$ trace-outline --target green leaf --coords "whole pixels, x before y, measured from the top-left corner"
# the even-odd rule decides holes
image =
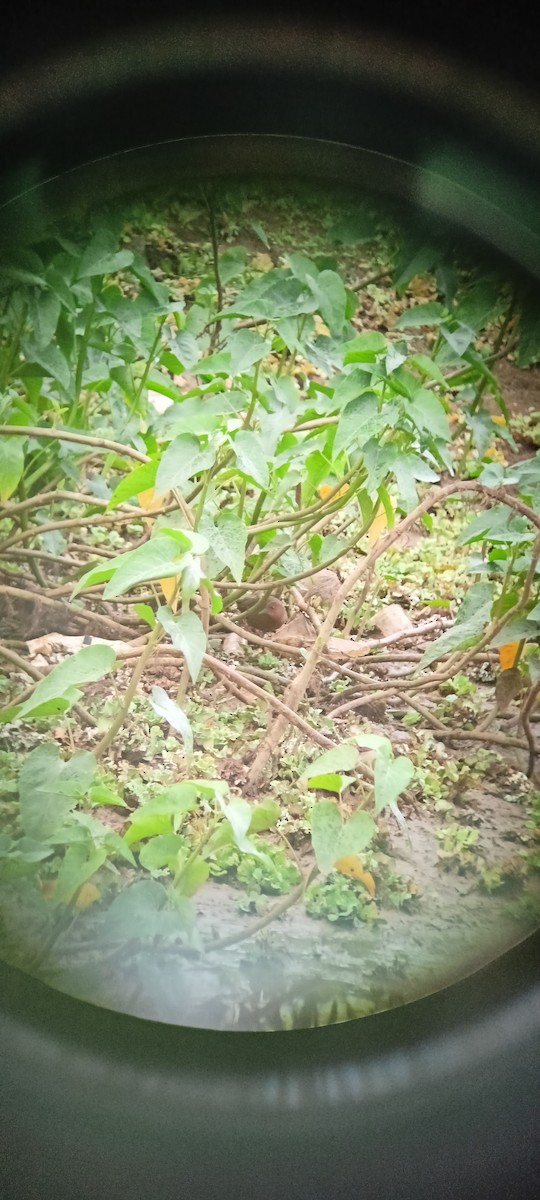
[[[420,387],[406,406],[406,411],[418,428],[433,437],[447,441],[451,438],[451,433],[446,412],[440,400],[430,390]]]
[[[54,898],[55,903],[69,902],[75,892],[96,873],[106,860],[108,856],[106,847],[95,848],[82,844],[73,844],[67,848],[58,873],[57,882]]]
[[[262,832],[275,826],[281,815],[281,808],[277,801],[268,798],[252,809],[252,813],[250,823],[248,830],[250,834]]]
[[[56,665],[45,678],[39,681],[29,699],[20,706],[17,719],[28,719],[39,714],[43,706],[59,699],[65,699],[72,703],[76,701],[78,694],[73,694],[73,689],[77,689],[79,685],[100,679],[112,669],[116,659],[115,651],[109,646],[100,644],[85,646]]]
[[[442,634],[437,640],[426,647],[419,664],[421,669],[453,650],[466,649],[475,644],[489,622],[493,597],[491,585],[485,582],[478,582],[469,589],[457,613],[455,626]]]
[[[527,617],[517,617],[509,621],[490,642],[490,647],[497,648],[510,642],[525,640],[532,640],[538,638],[540,631],[540,623],[536,623],[540,620],[540,605],[537,605]],[[537,619],[532,616],[536,610],[538,614]]]
[[[346,322],[347,294],[342,280],[336,272],[329,270],[324,270],[318,274],[316,278],[308,276],[307,281],[317,301],[317,309],[328,327],[332,337],[340,337]]]
[[[114,273],[132,264],[134,258],[130,250],[117,250],[117,240],[111,231],[104,230],[96,233],[87,247],[80,260],[77,278],[82,279]]]
[[[247,252],[244,246],[239,245],[228,249],[219,255],[218,262],[219,273],[222,285],[225,285],[235,278],[242,274],[245,270],[247,258]]]
[[[416,305],[400,314],[394,323],[394,328],[412,328],[424,326],[439,325],[443,323],[448,317],[448,311],[440,302],[429,302],[428,303]]]
[[[356,747],[346,743],[324,752],[305,769],[300,778],[309,779],[325,774],[352,770],[358,763],[359,755]]]
[[[185,851],[186,841],[184,837],[173,832],[152,837],[139,851],[139,861],[141,866],[152,872],[166,868],[173,874],[178,868],[180,855]]]
[[[260,850],[253,844],[247,836],[253,816],[253,811],[247,801],[238,796],[234,796],[227,802],[219,792],[215,791],[215,798],[232,831],[235,843],[242,852],[261,858],[265,857]]]
[[[361,334],[352,341],[348,342],[343,346],[344,356],[344,365],[355,362],[375,362],[378,355],[387,351],[387,340],[381,333],[374,331],[369,331]]]
[[[485,541],[495,545],[499,544],[516,545],[532,541],[534,536],[530,526],[524,517],[516,517],[506,505],[496,505],[482,513],[472,520],[458,538],[458,544],[465,545],[471,544],[477,541]]]
[[[232,331],[227,340],[226,348],[230,356],[229,374],[233,377],[246,372],[254,365],[266,357],[271,351],[271,340],[262,338],[255,330],[247,329],[241,329]]]
[[[103,805],[108,806],[117,806],[128,807],[125,801],[113,790],[104,784],[98,784],[90,788],[88,795],[88,799],[90,804],[97,806]]]
[[[256,278],[240,292],[231,306],[216,315],[231,318],[237,316],[256,319],[262,318],[274,323],[284,318],[298,316],[305,313],[311,313],[316,310],[317,302],[311,291],[299,280],[293,277],[290,271],[280,268],[275,268]]]
[[[197,856],[189,865],[175,884],[174,890],[183,896],[190,897],[196,894],[208,879],[210,871],[210,865],[202,858]]]
[[[155,626],[155,614],[152,608],[146,603],[133,604],[134,612],[143,620],[148,624],[152,630]]]
[[[24,469],[24,439],[19,437],[6,435],[0,438],[0,502],[5,503],[16,489],[23,475]]]
[[[104,591],[104,598],[109,598],[120,595],[139,583],[180,576],[184,566],[186,552],[193,550],[197,554],[206,552],[207,542],[200,535],[177,530],[164,530],[135,550],[129,551],[108,562],[105,566],[97,566],[83,575],[74,588],[72,598],[83,589],[106,580],[110,581]]]
[[[29,373],[34,363],[44,371],[46,375],[51,376],[65,391],[69,391],[71,377],[69,365],[61,352],[54,343],[42,348],[35,343],[29,342],[24,345],[26,364],[22,370],[24,374]]]
[[[338,838],[334,862],[346,855],[353,854],[360,855],[371,842],[376,832],[375,822],[370,814],[361,808],[357,808],[342,828]]]
[[[309,790],[321,790],[339,794],[352,782],[348,776],[335,773],[323,773],[309,778],[308,784]]]
[[[123,478],[114,490],[107,506],[107,511],[112,510],[122,503],[129,501],[136,497],[141,493],[153,487],[155,483],[157,467],[157,459],[153,459],[150,463],[141,464],[131,471]]]
[[[66,762],[60,759],[58,746],[46,742],[29,753],[24,762],[19,777],[20,817],[24,833],[37,840],[43,840],[55,834],[79,800],[85,796],[89,789],[96,765],[94,756],[88,751],[79,750]]]
[[[145,940],[152,939],[160,935],[184,932],[181,914],[167,910],[167,890],[156,880],[148,879],[136,882],[119,893],[108,908],[100,934],[100,940],[107,942],[119,942],[123,944],[134,938]]]
[[[269,485],[269,472],[266,458],[259,435],[249,430],[241,430],[235,435],[233,446],[236,457],[238,469],[263,489],[267,489]]]
[[[417,369],[421,375],[438,383],[441,387],[445,388],[448,386],[445,378],[437,363],[427,355],[423,354],[416,354],[408,359],[409,364]]]
[[[414,774],[415,769],[412,762],[404,756],[390,757],[383,752],[379,751],[375,760],[374,777],[374,797],[376,814],[380,813],[386,805],[390,808],[401,827],[405,827],[405,821],[397,806],[397,798],[408,786]]]
[[[247,529],[241,518],[231,510],[225,509],[219,513],[216,523],[212,523],[208,518],[208,525],[202,523],[202,529],[209,532],[209,539],[213,552],[222,564],[229,568],[235,582],[241,583],[244,568],[247,539]]]
[[[155,486],[156,492],[162,496],[174,488],[183,491],[190,480],[195,476],[213,465],[216,455],[216,447],[210,443],[202,449],[198,438],[188,433],[184,433],[175,438],[163,453],[156,473]]]
[[[335,862],[339,857],[339,848],[342,831],[342,824],[338,808],[333,801],[321,800],[312,807],[310,820],[312,844],[318,869],[322,875],[327,875],[332,869]]]
[[[182,737],[187,755],[193,754],[193,735],[190,723],[186,715],[161,687],[154,686],[150,698],[150,702],[157,715],[163,717]]]
[[[360,209],[333,221],[327,231],[327,236],[332,242],[350,245],[357,245],[372,241],[377,237],[376,225],[373,217]]]
[[[195,612],[188,611],[176,617],[167,606],[161,606],[157,612],[157,619],[161,624],[170,637],[174,647],[183,654],[191,679],[195,682],[200,672],[203,658],[207,648],[206,636],[201,621]]]
[[[361,446],[371,438],[380,434],[387,425],[388,421],[384,409],[379,412],[379,404],[377,396],[372,392],[366,392],[350,401],[343,410],[340,417],[333,446],[333,455],[335,459],[342,450],[348,450],[354,447]]]

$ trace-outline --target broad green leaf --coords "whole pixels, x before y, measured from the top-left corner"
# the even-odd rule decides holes
[[[210,869],[209,864],[203,858],[199,857],[192,861],[176,883],[174,891],[185,897],[192,897],[202,887],[209,877]]]
[[[67,848],[58,873],[56,890],[54,896],[55,903],[69,902],[75,892],[96,873],[107,859],[107,850],[104,846],[97,849],[83,844],[74,844]]]
[[[441,387],[445,388],[448,386],[445,378],[436,362],[426,354],[416,354],[408,359],[409,364],[417,369],[421,375],[438,383]]]
[[[325,752],[312,762],[304,771],[301,776],[302,779],[310,779],[323,774],[338,772],[346,772],[352,770],[358,763],[359,755],[356,747],[348,744],[343,744]]]
[[[120,595],[139,583],[180,576],[182,572],[186,552],[194,548],[196,553],[205,553],[208,544],[198,535],[176,530],[168,530],[159,533],[141,546],[127,552],[108,562],[105,566],[97,566],[82,576],[73,590],[72,598],[85,588],[104,581],[110,580],[104,591],[104,597],[108,598]]]
[[[236,457],[238,468],[241,472],[250,478],[263,489],[267,489],[269,484],[269,472],[266,457],[262,448],[260,438],[255,432],[248,430],[241,430],[235,435],[233,446]]]
[[[125,801],[120,795],[105,784],[97,784],[90,788],[88,795],[88,799],[90,804],[97,806],[103,805],[108,806],[117,806],[128,807]]]
[[[230,318],[238,316],[257,319],[262,318],[274,323],[284,318],[298,316],[305,313],[311,313],[316,310],[317,302],[312,292],[286,269],[275,268],[256,278],[240,292],[231,306],[221,312],[217,316]]]
[[[61,309],[61,299],[52,291],[45,291],[36,295],[29,312],[30,322],[36,343],[41,347],[48,346],[54,337],[57,327]]]
[[[342,828],[337,841],[337,853],[334,862],[343,856],[350,854],[361,854],[371,842],[376,832],[375,822],[370,814],[358,807]]]
[[[344,357],[343,361],[345,365],[356,362],[376,362],[377,356],[387,351],[387,340],[382,334],[376,331],[368,331],[359,335],[353,340],[343,345]]]
[[[167,908],[168,895],[165,887],[156,880],[148,879],[138,881],[123,889],[113,901],[105,915],[104,922],[99,935],[103,942],[118,942],[122,944],[134,938],[143,941],[152,940],[156,937],[182,935],[186,930],[186,924],[181,912]]]
[[[190,723],[186,715],[161,687],[154,686],[150,698],[150,702],[156,714],[164,718],[182,737],[187,755],[193,754],[193,735]]]
[[[22,477],[24,470],[24,438],[9,435],[0,437],[0,502],[5,503],[16,489]]]
[[[198,361],[200,354],[197,342],[193,334],[184,329],[176,334],[169,344],[172,351],[179,360],[183,371],[190,371]]]
[[[491,585],[485,582],[478,582],[469,589],[457,613],[454,627],[446,631],[435,641],[426,647],[419,664],[420,670],[453,650],[466,649],[475,644],[489,622],[493,597]]]
[[[182,653],[185,659],[191,679],[195,682],[200,672],[204,655],[207,647],[206,636],[200,619],[195,612],[188,611],[176,617],[167,606],[161,606],[157,612],[157,619],[161,624],[170,637],[174,647]]]
[[[46,346],[39,346],[34,342],[27,342],[24,346],[26,364],[22,371],[23,375],[29,373],[33,362],[44,371],[46,375],[51,376],[67,392],[70,387],[71,374],[68,363],[58,347],[53,343]]]
[[[164,813],[151,812],[147,814],[143,814],[141,810],[140,817],[138,812],[134,814],[134,817],[130,826],[123,836],[124,843],[129,846],[143,839],[173,832],[172,826],[173,824],[171,816]]]
[[[199,439],[191,434],[184,433],[175,438],[164,452],[158,465],[155,481],[155,489],[158,494],[164,495],[175,487],[182,492],[190,480],[195,476],[213,465],[216,455],[216,447],[210,443],[205,447],[201,447]]]
[[[178,869],[179,857],[186,849],[186,839],[180,835],[172,833],[154,836],[139,850],[139,861],[142,867],[150,871],[158,871],[166,867],[172,874]]]
[[[149,625],[152,630],[155,626],[155,614],[152,608],[146,603],[133,604],[133,609],[136,614]]]
[[[307,282],[317,301],[317,309],[333,337],[339,337],[342,333],[346,320],[347,296],[346,290],[342,280],[336,272],[329,270],[324,270],[318,274],[316,278],[308,275]]]
[[[475,517],[467,526],[458,539],[458,544],[465,545],[471,544],[477,541],[484,541],[494,544],[502,544],[515,545],[532,541],[534,536],[530,526],[524,517],[516,516],[506,505],[496,505]]]
[[[251,825],[253,815],[253,811],[247,801],[238,796],[234,796],[227,802],[220,793],[216,792],[215,797],[222,812],[231,828],[236,845],[244,853],[261,858],[265,857],[247,835]]]
[[[335,862],[339,857],[339,849],[342,830],[342,822],[337,806],[333,801],[321,800],[312,807],[310,820],[312,844],[317,866],[322,875],[327,875],[332,869]]]
[[[438,302],[434,301],[423,304],[415,305],[401,313],[394,323],[394,328],[404,328],[436,325],[440,325],[448,318],[448,312],[446,308]]]
[[[117,240],[110,231],[104,230],[96,233],[82,255],[79,265],[77,278],[82,279],[114,273],[132,264],[133,260],[133,252],[126,250],[118,250]]]
[[[384,807],[389,806],[400,826],[405,827],[405,821],[397,806],[397,798],[408,786],[414,774],[414,767],[412,762],[405,756],[389,757],[383,752],[379,751],[375,760],[374,777],[374,797],[376,814],[380,813]]]
[[[228,249],[219,255],[218,262],[219,273],[222,285],[225,285],[235,278],[242,274],[245,270],[247,258],[247,252],[244,246],[239,245]]]
[[[397,454],[393,465],[393,469],[399,492],[399,498],[403,503],[407,512],[411,512],[418,502],[416,481],[429,482],[437,482],[439,477],[425,461],[417,455],[412,453]]]
[[[232,331],[227,340],[226,348],[230,356],[230,375],[234,377],[247,371],[271,352],[271,340],[263,339],[255,330],[245,329]]]
[[[456,328],[451,329],[447,326],[441,323],[440,332],[455,353],[457,354],[460,358],[475,340],[475,332],[467,326],[460,323]]]
[[[537,639],[540,633],[540,605],[537,605],[527,617],[517,617],[507,623],[491,641],[489,646],[496,648],[511,642],[518,642],[522,640],[532,640]],[[537,611],[537,618],[532,617],[535,611]]]
[[[207,524],[202,524],[203,531],[208,533],[209,539],[213,552],[222,564],[229,568],[235,582],[241,582],[244,568],[247,539],[247,529],[241,518],[231,510],[225,509],[219,513],[215,524],[209,520]]]
[[[365,442],[381,433],[387,424],[387,418],[383,409],[380,413],[378,399],[374,392],[363,392],[365,393],[352,400],[343,408],[338,424],[333,447],[333,455],[336,459],[341,451],[360,446]]]
[[[309,777],[308,786],[310,790],[321,790],[337,794],[341,794],[350,783],[351,779],[347,776],[335,773],[324,773],[319,775]]]
[[[116,659],[115,651],[109,646],[101,644],[85,646],[56,665],[45,678],[39,681],[29,699],[19,707],[18,719],[28,719],[45,705],[60,698],[76,700],[78,693],[73,697],[73,689],[77,689],[79,685],[100,679],[112,669]]]
[[[328,239],[338,244],[357,245],[372,241],[377,237],[377,229],[374,217],[360,209],[355,212],[340,217],[329,226],[327,233]]]
[[[262,832],[275,826],[281,815],[281,808],[277,801],[268,798],[252,809],[252,813],[250,823],[248,830],[250,834]]]
[[[77,751],[66,763],[59,757],[58,746],[46,742],[30,752],[23,763],[19,777],[20,819],[24,832],[37,840],[43,840],[55,834],[73,808],[88,792],[95,769],[95,757],[88,751]]]
[[[424,388],[420,388],[415,393],[413,398],[406,406],[406,411],[419,429],[431,436],[448,441],[451,435],[447,415],[441,402],[432,392]]]
[[[155,459],[148,463],[141,464],[131,471],[122,479],[114,490],[107,506],[107,511],[112,510],[122,503],[132,500],[140,494],[154,487],[157,468],[157,460]]]

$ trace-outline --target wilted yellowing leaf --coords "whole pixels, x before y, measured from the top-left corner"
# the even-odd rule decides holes
[[[155,511],[162,507],[164,496],[156,496],[155,489],[151,487],[139,493],[137,497],[140,505],[145,511],[150,512]]]
[[[375,883],[371,874],[363,868],[361,861],[356,855],[352,854],[343,856],[334,863],[334,869],[346,877],[355,879],[361,882],[368,892],[371,898],[375,898]]]
[[[499,659],[501,671],[511,669],[514,665],[519,646],[519,642],[512,642],[504,645],[499,648]]]
[[[320,316],[316,313],[313,318],[316,333],[320,336],[330,336],[330,332],[327,326]]]
[[[318,496],[324,501],[329,497],[337,483],[337,480],[335,484],[321,483],[317,489]],[[346,483],[338,491],[332,499],[336,499],[346,494],[349,489],[349,485]]]
[[[84,909],[100,899],[101,893],[98,887],[91,882],[86,882],[80,889],[75,902],[75,908],[80,909]]]
[[[386,512],[383,506],[381,505],[374,519],[367,532],[367,536],[370,546],[374,546],[387,529],[388,525]],[[392,506],[395,510],[395,500],[391,499]]]
[[[492,421],[502,426],[506,426],[507,422],[503,414],[497,414],[492,417]]]

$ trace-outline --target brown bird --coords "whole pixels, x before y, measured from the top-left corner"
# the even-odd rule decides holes
[[[255,613],[251,614],[246,618],[246,622],[253,628],[263,633],[272,633],[278,630],[287,620],[287,612],[285,606],[281,600],[275,597],[270,597],[262,609]],[[249,598],[249,606],[247,600],[240,601],[238,606],[246,608],[250,606],[253,602],[252,598]]]

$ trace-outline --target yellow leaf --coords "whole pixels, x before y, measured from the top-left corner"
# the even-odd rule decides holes
[[[316,313],[313,319],[316,333],[320,336],[330,336],[330,332],[327,326],[320,316]]]
[[[499,425],[506,426],[507,422],[503,414],[497,414],[492,417],[492,421]]]
[[[84,909],[100,899],[101,893],[97,886],[91,882],[86,882],[79,890],[75,904],[75,909]]]
[[[374,546],[387,528],[387,516],[384,508],[381,504],[379,509],[367,533],[367,536],[370,546]],[[393,497],[391,500],[392,508],[395,509],[396,503]]]
[[[260,252],[253,256],[251,265],[256,269],[266,272],[272,269],[274,264],[273,265],[272,259],[268,253]]]
[[[317,493],[322,500],[326,500],[330,495],[337,483],[337,479],[334,483],[321,483],[317,489]],[[333,499],[343,496],[349,490],[349,486],[346,482],[335,495]]]
[[[156,496],[154,488],[152,487],[139,493],[137,497],[140,505],[145,511],[150,512],[158,510],[162,505],[164,497],[162,496]]]
[[[159,581],[163,594],[167,603],[171,605],[177,586],[177,580],[174,578],[166,578]]]
[[[375,883],[371,874],[364,869],[359,859],[356,855],[345,855],[338,859],[334,864],[334,869],[344,876],[355,879],[361,882],[368,892],[371,898],[375,898]]]
[[[514,665],[519,646],[519,642],[512,642],[504,645],[499,648],[499,659],[501,671],[511,669]]]

